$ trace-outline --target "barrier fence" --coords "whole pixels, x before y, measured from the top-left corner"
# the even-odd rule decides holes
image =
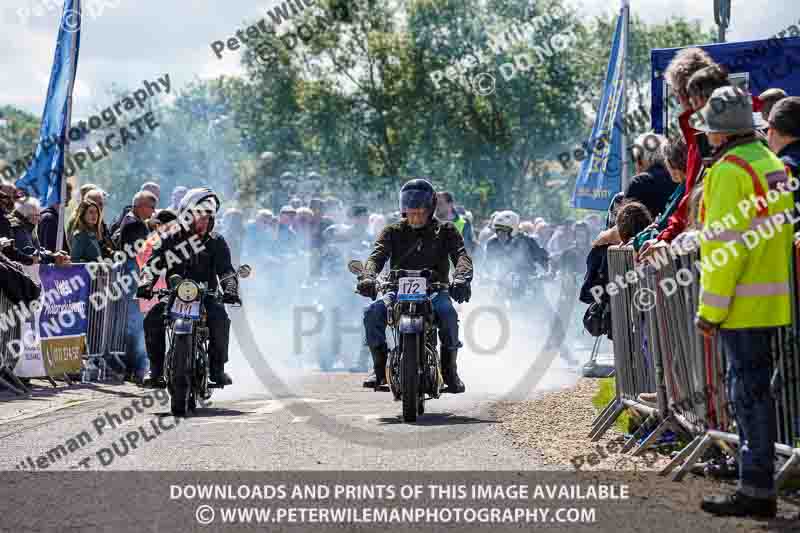
[[[7,349],[11,340],[21,338],[21,325],[16,322],[14,326],[6,329],[0,329],[0,343],[2,343],[2,348],[0,348],[0,386],[4,387],[18,394],[22,395],[26,395],[26,389],[24,385],[15,374],[14,369],[18,361],[18,357]],[[0,313],[10,313],[13,305],[6,294],[0,290]]]
[[[91,381],[103,381],[109,376],[108,363],[113,360],[119,368],[125,368],[125,364],[122,359],[125,355],[125,336],[128,312],[128,304],[131,294],[122,295],[118,298],[111,298],[116,294],[115,289],[121,291],[120,280],[124,272],[121,266],[110,268],[96,264],[90,294],[105,294],[110,296],[104,301],[105,305],[101,310],[90,301],[87,334],[87,349],[85,370],[86,374],[83,379]]]
[[[42,285],[41,312],[34,318],[30,302],[14,303],[0,290],[0,316],[10,318],[0,329],[0,385],[20,395],[28,395],[28,389],[18,376],[30,378],[46,378],[63,377],[68,383],[80,375],[81,381],[105,381],[115,377],[114,367],[120,372],[124,370],[125,338],[128,309],[133,289],[126,289],[122,279],[125,274],[124,265],[112,266],[101,263],[88,264],[73,264],[68,267],[44,266],[28,270],[33,277],[39,278]],[[58,316],[58,320],[52,319],[49,309],[75,309],[76,304],[86,310],[84,323],[73,317]],[[63,330],[61,326],[76,324],[77,329]],[[51,358],[52,350],[60,350],[59,357]],[[24,374],[20,373],[23,364],[31,364]],[[64,368],[64,361],[76,363]],[[55,348],[48,346],[49,341],[57,344]],[[88,291],[78,290],[88,284]]]
[[[618,290],[609,290],[616,375],[616,396],[594,421],[589,436],[597,441],[627,407],[647,413],[648,418],[624,445],[622,451],[639,455],[657,440],[665,430],[670,429],[690,441],[660,474],[666,475],[676,470],[672,478],[680,481],[712,444],[728,450],[739,443],[734,420],[729,411],[726,387],[726,361],[717,338],[706,339],[695,328],[694,321],[699,299],[699,254],[695,251],[670,254],[656,269],[653,265],[635,265],[632,246],[615,246],[608,249],[609,278]],[[779,486],[800,462],[800,348],[798,344],[798,298],[800,283],[800,246],[793,261],[794,281],[792,289],[793,315],[792,325],[779,329],[771,345],[774,372],[770,394],[774,397],[777,428],[776,454],[788,459],[775,475]],[[640,399],[641,393],[656,393],[656,404]]]

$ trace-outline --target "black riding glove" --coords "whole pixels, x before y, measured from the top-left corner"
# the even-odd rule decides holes
[[[138,287],[136,293],[137,298],[143,299],[145,300],[149,300],[153,298],[153,285],[143,284]]]
[[[236,274],[232,273],[220,280],[220,284],[223,292],[222,300],[224,304],[242,304],[239,295],[239,289],[238,278]]]
[[[451,297],[458,303],[468,302],[471,297],[471,286],[469,282],[460,278],[456,278],[451,284],[449,291]]]
[[[222,299],[223,303],[226,304],[241,305],[242,302],[238,294],[225,292],[224,291]]]
[[[371,298],[373,300],[375,300],[377,296],[377,283],[375,278],[370,276],[365,276],[360,278],[357,284],[356,290],[360,295]]]

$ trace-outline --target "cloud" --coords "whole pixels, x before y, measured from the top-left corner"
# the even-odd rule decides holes
[[[74,116],[85,116],[94,105],[106,106],[105,88],[114,83],[124,89],[136,88],[145,80],[169,73],[177,90],[196,77],[206,78],[242,73],[239,53],[228,53],[222,61],[213,57],[209,42],[230,38],[247,21],[256,21],[279,1],[226,0],[222,6],[217,0],[192,0],[190,8],[189,2],[161,0],[119,0],[119,7],[107,7],[99,18],[84,17]],[[59,14],[47,12],[24,23],[17,13],[17,9],[42,4],[42,0],[2,0],[0,11],[0,46],[3,52],[0,62],[4,76],[0,91],[0,104],[11,104],[40,116],[47,89]],[[748,40],[768,37],[800,18],[800,7],[796,0],[751,0],[746,4],[733,2],[732,24],[728,40]],[[632,10],[648,23],[664,22],[674,15],[701,20],[706,27],[713,27],[712,3],[693,0],[631,0]],[[616,11],[607,0],[583,0],[581,11],[585,17]]]

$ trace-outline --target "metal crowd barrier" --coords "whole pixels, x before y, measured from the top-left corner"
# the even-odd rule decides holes
[[[86,381],[104,381],[110,378],[113,372],[109,372],[109,363],[113,362],[120,370],[126,368],[123,360],[125,353],[125,335],[130,294],[115,299],[122,289],[118,283],[124,272],[123,266],[109,267],[99,263],[91,283],[90,294],[107,294],[109,297],[103,300],[106,304],[99,309],[90,302],[88,306],[87,353],[84,359],[84,375],[82,379]]]
[[[645,429],[658,419],[660,410],[639,401],[638,394],[656,392],[656,364],[650,340],[654,337],[645,329],[646,324],[644,314],[638,310],[643,287],[641,279],[626,278],[625,273],[634,270],[634,255],[633,248],[628,246],[613,246],[608,249],[609,280],[621,279],[621,283],[614,283],[618,290],[609,292],[616,380],[616,397],[595,420],[590,436],[593,441],[599,440],[622,412],[629,407],[634,407],[648,414],[648,418],[622,448],[623,452],[628,451],[641,436]]]
[[[667,429],[690,436],[693,440],[660,473],[665,476],[680,466],[673,476],[674,480],[681,480],[712,443],[724,448],[738,443],[734,420],[729,413],[725,374],[726,362],[717,338],[705,339],[696,330],[693,322],[699,299],[699,270],[695,265],[700,255],[695,251],[672,255],[658,269],[648,266],[640,270],[645,274],[633,281],[625,274],[635,269],[632,247],[610,247],[608,251],[609,279],[623,279],[618,292],[610,293],[617,395],[594,421],[590,437],[597,441],[625,408],[631,407],[649,414],[647,419],[621,450],[628,452],[640,438],[646,437],[633,453],[640,454]],[[780,329],[773,343],[774,365],[773,392],[775,401],[777,428],[776,454],[789,458],[775,476],[779,487],[791,470],[800,464],[800,347],[798,343],[800,328],[798,317],[800,286],[800,246],[794,252],[793,325]],[[637,397],[642,392],[656,392],[656,408],[642,404]]]
[[[20,321],[15,321],[14,327],[7,327],[5,331],[0,330],[0,386],[10,390],[19,395],[26,396],[29,394],[26,387],[15,374],[14,371],[19,357],[10,349],[11,340],[20,339],[22,335]],[[12,312],[13,303],[8,298],[4,292],[0,291],[0,315],[4,315]]]
[[[90,284],[90,295],[107,294],[108,298],[98,299],[106,304],[97,306],[92,301],[88,302],[88,314],[86,342],[86,353],[83,357],[81,381],[105,381],[115,377],[114,366],[119,370],[115,374],[121,374],[125,368],[124,361],[126,327],[130,294],[126,294],[121,297],[113,297],[122,294],[123,288],[119,282],[124,273],[124,266],[110,267],[104,264],[97,264]],[[0,330],[0,386],[22,395],[28,395],[28,389],[13,372],[19,358],[10,348],[11,341],[21,339],[22,331],[20,321],[15,321],[14,327],[7,327],[5,331]],[[4,293],[0,292],[0,314],[11,313],[13,305]]]

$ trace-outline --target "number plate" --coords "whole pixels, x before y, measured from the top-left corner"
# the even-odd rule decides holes
[[[402,301],[419,301],[427,298],[427,280],[422,277],[404,277],[399,279],[398,290],[398,299]]]
[[[175,318],[200,319],[200,302],[198,301],[186,303],[176,298],[170,311],[171,317]]]

